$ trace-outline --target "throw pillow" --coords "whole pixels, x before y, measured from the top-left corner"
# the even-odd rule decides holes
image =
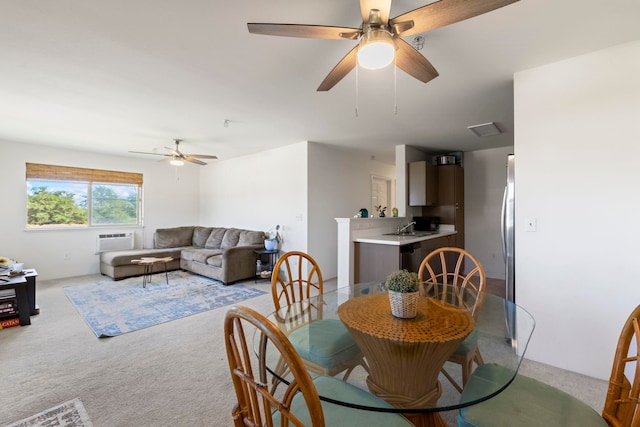
[[[226,228],[222,228],[214,227],[211,232],[204,246],[208,249],[220,249],[221,247],[222,240],[227,230]]]
[[[262,245],[264,240],[264,233],[260,231],[241,230],[239,238],[237,246],[239,246]]]
[[[210,235],[213,228],[211,227],[205,227],[195,226],[193,234],[193,246],[200,248],[204,247],[206,242]]]
[[[225,249],[237,246],[239,239],[240,231],[242,230],[233,228],[229,228],[225,233],[221,245],[221,249]]]
[[[186,226],[184,227],[177,227],[173,228],[157,229],[155,233],[155,248],[169,248],[187,246],[192,246],[193,226]]]

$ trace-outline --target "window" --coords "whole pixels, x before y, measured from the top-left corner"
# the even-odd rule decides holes
[[[39,164],[26,163],[27,198],[27,228],[78,227],[113,225],[141,225],[141,198],[142,174]]]

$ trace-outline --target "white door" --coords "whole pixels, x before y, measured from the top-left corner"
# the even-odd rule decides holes
[[[390,192],[391,188],[391,180],[387,178],[372,175],[371,180],[371,210],[370,212],[373,217],[378,215],[376,208],[374,207],[380,205],[387,208],[384,215],[391,216],[391,210],[393,206],[388,205],[391,198]]]

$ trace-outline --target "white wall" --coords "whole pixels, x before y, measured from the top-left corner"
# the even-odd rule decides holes
[[[335,218],[350,218],[362,208],[370,210],[371,198],[371,175],[387,177],[392,179],[395,175],[395,166],[373,160],[368,156],[347,151],[316,143],[309,143],[309,168],[309,226],[308,233],[309,241],[308,248],[309,252],[319,264],[325,278],[333,278],[337,276],[337,253],[338,229]],[[391,216],[391,206],[387,212]]]
[[[518,73],[515,78],[516,232],[516,301],[535,316],[537,324],[526,357],[602,379],[608,378],[619,332],[627,316],[640,302],[640,288],[637,280],[640,198],[640,173],[637,162],[640,154],[640,40]],[[537,218],[537,232],[524,232],[525,218]]]
[[[0,255],[18,259],[37,269],[41,280],[99,273],[99,258],[95,251],[97,234],[106,228],[26,231],[26,201],[25,162],[126,171],[143,173],[144,227],[120,227],[116,229],[136,232],[136,247],[151,247],[155,228],[185,225],[215,225],[268,231],[278,223],[283,229],[283,250],[302,250],[313,254],[321,265],[326,278],[337,277],[337,227],[334,218],[354,215],[362,206],[368,206],[370,198],[370,178],[372,174],[393,177],[396,168],[364,156],[318,144],[304,142],[240,158],[212,162],[206,167],[187,165],[178,169],[158,161],[106,155],[5,141],[0,141],[0,147],[5,157],[12,160],[0,169],[0,178],[4,184],[3,197],[12,207],[2,211]]]
[[[23,261],[26,267],[35,267],[41,279],[49,279],[99,273],[99,258],[96,252],[96,235],[107,230],[133,230],[136,234],[136,247],[152,247],[153,231],[157,228],[193,224],[197,223],[199,210],[198,183],[198,166],[185,166],[179,170],[178,181],[175,169],[165,162],[99,154],[5,141],[0,141],[0,149],[5,160],[0,172],[3,206],[0,224],[0,255]],[[99,227],[58,230],[26,230],[26,193],[25,166],[27,162],[143,173],[143,203],[144,227],[119,227],[115,228]]]
[[[242,228],[267,231],[279,224],[282,228],[283,242],[281,249],[285,251],[294,250],[307,251],[307,229],[308,219],[307,196],[308,183],[307,160],[308,144],[303,142],[255,154],[227,160],[219,160],[211,164],[210,168],[202,169],[200,180],[201,207],[200,218],[202,224],[214,226]]]
[[[351,217],[362,207],[369,206],[370,194],[370,174],[394,177],[395,171],[394,166],[371,160],[367,157],[321,144],[309,142],[302,142],[253,155],[216,162],[211,168],[203,169],[201,173],[201,223],[267,231],[278,223],[283,229],[284,242],[281,247],[282,251],[298,250],[310,253],[319,264],[326,280],[337,276],[337,227],[334,217]]]
[[[500,148],[483,150],[464,153],[465,190],[465,248],[478,259],[485,269],[487,277],[501,279],[505,279],[505,265],[502,252],[501,227],[501,211],[503,194],[506,181],[506,160],[508,154],[513,154],[513,146]]]

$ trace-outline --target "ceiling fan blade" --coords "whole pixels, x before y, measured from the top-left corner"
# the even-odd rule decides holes
[[[395,22],[392,25],[393,32],[396,34],[401,34],[410,29],[414,27],[415,24],[413,20],[409,21]]]
[[[386,25],[389,19],[389,15],[391,6],[391,0],[360,0],[360,6],[363,23],[369,22],[370,12],[372,9],[376,9],[380,11],[380,15],[382,23]]]
[[[358,47],[357,45],[344,56],[325,78],[316,91],[328,91],[347,75],[357,64],[357,55]]]
[[[146,152],[132,151],[127,151],[130,153],[145,154],[154,155],[165,156],[169,156],[171,155],[165,154],[156,153]]]
[[[186,156],[194,158],[213,159],[217,159],[217,156],[213,155],[209,155],[193,154],[187,154]]]
[[[396,41],[398,48],[396,52],[396,65],[405,72],[417,79],[425,83],[433,79],[439,75],[438,73],[431,63],[421,54],[409,44],[398,37]]]
[[[442,0],[429,4],[398,16],[390,20],[390,25],[406,21],[414,21],[413,28],[408,29],[400,35],[404,37],[414,34],[420,33],[438,28],[471,18],[491,11],[518,1],[520,0]]]
[[[361,30],[357,28],[328,26],[316,25],[282,24],[258,23],[248,23],[247,25],[250,33],[256,34],[278,36],[323,39],[340,39],[340,40],[357,38],[361,34]]]
[[[176,156],[181,157],[182,155],[182,154],[177,148],[175,149],[167,147],[163,147],[171,153],[170,155],[172,156]]]
[[[202,165],[206,165],[208,164],[195,158],[189,155],[186,155],[182,157],[184,160],[195,164]]]

